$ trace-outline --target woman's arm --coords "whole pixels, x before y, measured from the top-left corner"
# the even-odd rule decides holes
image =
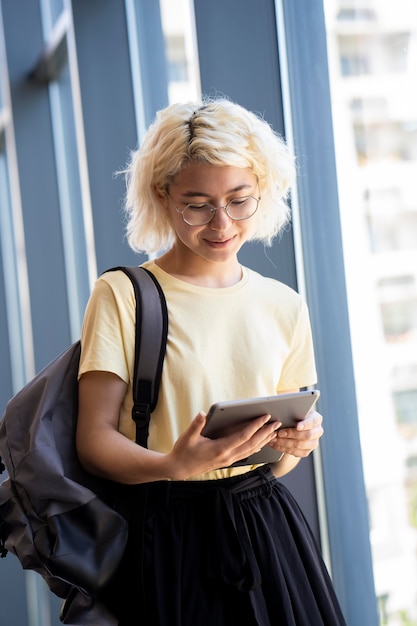
[[[127,390],[127,384],[116,375],[108,372],[95,371],[82,374],[79,383],[79,406],[76,441],[79,458],[84,467],[92,473],[118,482],[130,484],[170,479],[181,480],[221,467],[226,467],[237,461],[250,455],[275,439],[277,424],[273,422],[267,424],[271,416],[262,416],[250,422],[245,428],[227,436],[213,440],[203,437],[201,433],[206,423],[205,415],[201,412],[193,419],[189,427],[182,433],[169,454],[163,454],[146,449],[131,441],[118,431],[120,409]]]
[[[138,454],[138,446],[118,431],[120,409],[127,390],[127,384],[118,376],[108,372],[96,371],[83,374],[79,382],[79,401],[76,442],[78,455],[82,465],[90,472],[117,481],[128,483],[142,482],[137,480],[139,473],[143,472],[144,480],[156,480],[162,478],[163,469],[158,454],[147,451],[147,454]]]

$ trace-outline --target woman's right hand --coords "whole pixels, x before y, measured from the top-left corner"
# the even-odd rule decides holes
[[[282,425],[278,422],[270,422],[270,415],[264,415],[249,421],[245,426],[240,426],[225,436],[213,439],[201,435],[206,423],[206,415],[201,411],[177,440],[171,452],[166,456],[167,470],[169,477],[175,480],[183,480],[216,469],[230,466],[235,462],[245,458],[258,451],[264,446],[275,440],[277,429]]]

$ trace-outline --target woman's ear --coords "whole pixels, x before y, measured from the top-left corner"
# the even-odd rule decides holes
[[[169,199],[167,191],[154,186],[153,191],[154,194],[157,200],[166,211],[168,208]]]

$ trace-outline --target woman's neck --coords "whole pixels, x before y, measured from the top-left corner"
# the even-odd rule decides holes
[[[238,283],[242,278],[242,269],[240,264],[237,259],[226,263],[204,262],[193,263],[187,264],[177,257],[173,248],[154,261],[163,270],[174,277],[194,285],[212,288],[223,288],[232,286]]]

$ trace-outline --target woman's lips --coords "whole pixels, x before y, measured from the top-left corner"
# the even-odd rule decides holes
[[[215,248],[222,248],[226,247],[233,241],[234,237],[230,237],[230,238],[219,240],[209,240],[207,239],[205,240],[208,245]]]

